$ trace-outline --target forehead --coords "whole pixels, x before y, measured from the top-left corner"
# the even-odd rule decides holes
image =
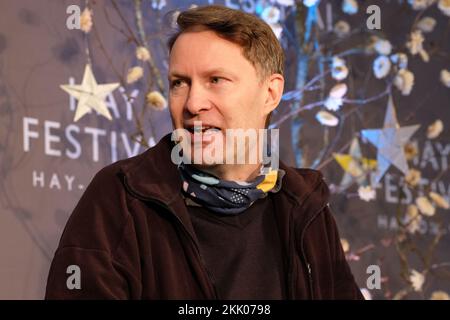
[[[213,68],[238,73],[255,71],[253,65],[244,57],[242,48],[237,44],[218,36],[214,31],[208,30],[195,30],[185,32],[180,35],[175,42],[172,48],[169,59],[169,70],[173,72],[189,72],[200,71]]]

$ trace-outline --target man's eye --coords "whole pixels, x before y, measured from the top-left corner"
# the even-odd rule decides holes
[[[212,83],[216,84],[220,81],[218,80],[222,80],[222,78],[221,77],[212,77],[211,80]]]
[[[183,81],[179,79],[172,81],[171,84],[171,88],[175,88],[179,87],[182,83]]]

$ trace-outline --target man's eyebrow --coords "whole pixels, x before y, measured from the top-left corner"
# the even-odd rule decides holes
[[[215,68],[213,69],[207,70],[201,73],[204,76],[210,75],[216,73],[224,73],[234,77],[234,74],[229,71],[222,68]],[[172,71],[168,76],[168,79],[174,78],[189,79],[189,76],[188,76],[176,71]]]
[[[170,72],[172,73],[168,74],[168,79],[170,80],[172,78],[187,78],[189,77],[178,72]]]
[[[223,68],[222,68],[218,67],[220,68],[215,68],[202,72],[203,75],[210,75],[216,73],[222,73],[231,74],[231,72],[230,71]]]

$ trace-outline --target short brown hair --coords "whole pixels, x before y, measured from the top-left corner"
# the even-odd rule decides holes
[[[262,20],[255,16],[241,11],[232,9],[221,5],[209,5],[197,7],[181,12],[177,18],[178,30],[169,39],[167,43],[170,52],[178,36],[192,27],[202,26],[213,31],[219,36],[241,46],[243,50],[244,57],[250,61],[257,71],[261,79],[264,80],[273,73],[278,73],[284,76],[284,64],[285,58],[283,50],[271,27]]]

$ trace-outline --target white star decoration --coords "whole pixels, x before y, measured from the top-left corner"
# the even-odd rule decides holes
[[[404,146],[409,140],[412,135],[419,129],[420,125],[415,125],[403,127],[399,126],[397,119],[394,105],[391,97],[390,96],[384,122],[384,127],[381,129],[369,129],[361,131],[363,137],[367,139],[371,143],[378,149],[377,158],[377,170],[372,177],[372,186],[376,186],[390,166],[393,165],[399,169],[405,175],[408,171],[408,166],[404,152]]]
[[[119,87],[120,83],[113,83],[98,85],[91,68],[87,63],[84,73],[81,85],[61,85],[60,88],[78,100],[78,102],[74,118],[74,122],[78,121],[82,117],[93,109],[111,121],[112,119],[111,115],[104,101],[107,95]]]

